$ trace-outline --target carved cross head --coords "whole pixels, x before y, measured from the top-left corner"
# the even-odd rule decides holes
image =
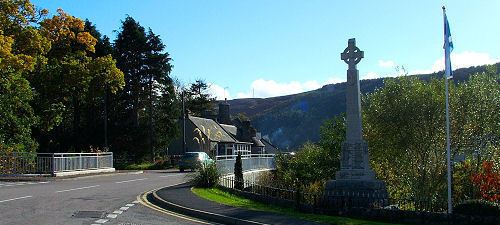
[[[354,38],[348,40],[348,46],[341,54],[341,59],[349,65],[349,69],[354,69],[356,68],[356,64],[358,64],[364,56],[364,52],[362,51],[356,46]]]

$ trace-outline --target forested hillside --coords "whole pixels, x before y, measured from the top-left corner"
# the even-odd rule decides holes
[[[307,141],[316,142],[319,140],[319,126],[326,120],[345,111],[345,83],[334,84],[326,85],[319,89],[307,92],[292,95],[261,99],[257,98],[241,99],[237,99],[229,101],[231,105],[231,112],[234,117],[241,113],[249,117],[256,128],[261,132],[263,136],[267,136],[273,143],[282,149],[288,149],[293,150]],[[460,82],[468,79],[471,74],[485,71],[485,66],[474,67],[458,69],[454,71],[454,82]],[[384,79],[393,79],[391,78],[381,78],[377,79],[365,80],[360,81],[360,87],[363,94],[369,93],[384,85]],[[433,78],[438,78],[443,76],[443,71],[438,73],[418,75],[421,79],[426,80]],[[495,65],[500,69],[500,63]]]

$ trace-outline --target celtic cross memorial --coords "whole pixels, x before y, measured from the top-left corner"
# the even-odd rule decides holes
[[[378,199],[383,198],[387,198],[387,192],[384,182],[376,179],[375,174],[371,168],[369,162],[368,147],[367,143],[363,140],[362,125],[360,91],[359,71],[357,69],[357,65],[364,56],[364,52],[359,49],[356,45],[355,39],[348,39],[348,46],[341,54],[341,59],[348,64],[347,76],[346,99],[346,138],[342,146],[340,165],[340,170],[336,172],[335,179],[327,182],[325,194],[331,197],[339,197],[345,200],[345,197],[356,198],[356,202],[367,205],[372,204],[374,200],[369,196],[378,196]]]

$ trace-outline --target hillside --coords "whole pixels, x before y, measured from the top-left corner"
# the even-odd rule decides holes
[[[324,121],[340,113],[345,112],[345,83],[334,84],[326,85],[319,89],[307,92],[291,95],[268,98],[254,98],[230,100],[231,110],[232,117],[242,113],[251,118],[253,124],[263,136],[267,136],[276,145],[282,149],[293,149],[308,141],[315,142],[319,140],[319,128]],[[471,74],[485,71],[485,66],[474,67],[459,69],[454,71],[454,82],[460,82],[468,79]],[[360,89],[363,94],[369,93],[383,86],[385,77],[380,79],[360,80]],[[442,77],[444,72],[439,72],[431,74],[415,75],[422,79],[427,80],[433,77]],[[500,62],[496,66],[500,71]]]

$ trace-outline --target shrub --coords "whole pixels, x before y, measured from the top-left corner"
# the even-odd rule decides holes
[[[497,204],[483,200],[470,200],[462,202],[455,207],[454,212],[458,214],[470,215],[487,216],[496,216],[500,215],[500,206]]]
[[[242,164],[241,153],[238,153],[237,157],[236,158],[234,167],[235,183],[235,189],[242,190],[244,189],[244,182]]]
[[[204,162],[199,165],[197,172],[193,175],[191,176],[190,181],[193,182],[196,187],[206,188],[210,188],[213,187],[218,184],[220,177],[220,173],[218,170],[215,162]]]
[[[493,161],[484,161],[482,164],[481,170],[479,173],[475,174],[471,177],[472,181],[475,185],[479,187],[481,196],[482,199],[490,201],[500,201],[500,172],[495,170]]]

